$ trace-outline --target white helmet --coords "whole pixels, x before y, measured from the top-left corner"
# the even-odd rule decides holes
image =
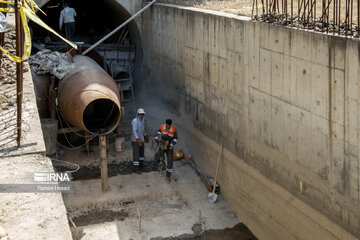
[[[137,110],[137,114],[145,114],[145,113],[144,109],[140,108]]]

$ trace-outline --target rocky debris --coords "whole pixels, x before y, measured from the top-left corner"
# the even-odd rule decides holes
[[[14,84],[16,81],[16,63],[8,58],[3,52],[2,56],[0,72],[0,84]],[[3,48],[13,55],[16,53],[15,32],[16,31],[12,28],[8,28],[7,33],[6,31],[5,36]]]
[[[7,110],[11,107],[16,106],[16,62],[7,57],[3,52],[0,66],[0,110]],[[10,54],[15,55],[16,53],[16,43],[15,28],[8,26],[7,30],[5,33],[4,43],[2,47],[10,53]],[[24,72],[30,71],[26,64],[24,67]]]

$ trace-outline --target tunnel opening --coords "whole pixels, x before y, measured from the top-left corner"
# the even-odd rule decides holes
[[[67,3],[76,10],[77,15],[75,18],[75,32],[72,40],[84,49],[91,46],[132,16],[121,4],[115,1],[105,0],[101,1],[91,0],[68,0]],[[130,71],[130,65],[134,70],[134,63],[140,55],[141,45],[140,31],[135,21],[131,22],[107,39],[94,50],[106,58],[106,64],[105,71],[114,68],[112,65],[119,66]],[[69,45],[56,36],[31,21],[29,24],[32,34],[32,40],[34,44],[33,53],[40,49],[35,46],[39,45],[53,51],[58,51]],[[59,23],[60,13],[63,8],[64,0],[49,0],[41,8],[46,14],[38,13],[38,16],[47,24],[63,36],[65,36],[65,31],[63,26],[61,32],[59,29]]]
[[[120,116],[120,112],[118,106],[112,101],[108,99],[97,99],[88,104],[84,111],[83,116],[83,121],[84,125],[90,132],[99,134],[106,133],[114,129],[118,123]]]
[[[68,0],[67,3],[76,10],[77,15],[75,18],[76,25],[75,30],[75,41],[81,41],[87,43],[94,43],[132,16],[130,14],[125,8],[115,1],[104,0],[99,2],[95,0]],[[38,16],[51,27],[57,31],[59,31],[59,23],[60,13],[63,8],[64,0],[49,0],[41,8],[46,14],[46,15],[39,13]],[[61,42],[57,37],[46,30],[33,23],[30,23],[33,33],[33,40],[37,41],[41,41],[45,40],[45,37],[50,37],[52,41]],[[136,42],[140,34],[135,22],[131,21],[126,28],[129,32],[128,36],[123,39],[129,40],[133,44],[137,44]],[[121,33],[121,29],[105,42],[112,43],[119,39]],[[64,29],[62,29],[61,34],[64,35]]]

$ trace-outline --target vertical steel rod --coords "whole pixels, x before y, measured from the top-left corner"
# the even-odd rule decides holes
[[[334,1],[333,4],[333,34],[335,34],[335,28],[336,24],[335,20],[335,16],[336,10],[335,12],[336,6],[336,0],[332,0]]]
[[[258,0],[256,0],[256,15],[258,18]]]
[[[269,5],[268,7],[269,0],[266,0],[266,13],[268,16],[269,12]]]
[[[327,0],[327,8],[325,9],[326,13],[327,21],[327,34],[329,30],[329,7],[330,5],[329,0]]]
[[[341,0],[339,0],[339,8],[338,21],[339,19],[338,24],[338,33],[340,36],[341,32],[341,27],[340,29],[341,21]]]
[[[338,1],[336,0],[334,0],[334,11],[335,15],[334,13],[334,19],[333,19],[335,23],[336,26],[338,26],[337,18],[338,12],[337,11]],[[335,33],[335,28],[334,30],[334,35]]]
[[[20,146],[21,142],[21,132],[22,130],[21,126],[22,120],[22,108],[23,86],[23,62],[19,62],[21,63],[16,63],[16,69],[17,91],[17,145]],[[18,56],[22,56],[23,52],[23,29],[21,20],[19,12],[19,1],[15,0],[15,4],[14,5],[15,9],[15,13],[16,35],[16,55]]]
[[[317,1],[315,0],[314,1],[314,9],[315,7],[314,14],[314,24],[316,20],[317,4],[316,5]]]
[[[344,26],[345,30],[345,35],[347,35],[347,26],[348,12],[348,0],[345,0],[345,22]]]
[[[253,0],[252,9],[252,13],[251,17],[253,18],[254,8],[255,0]]]
[[[265,14],[264,1],[265,0],[261,0],[262,8],[262,14],[264,15]]]
[[[293,20],[293,0],[291,0],[291,24]]]
[[[288,12],[287,3],[288,5],[287,0],[284,0],[285,6],[285,19],[286,19],[285,23],[287,24],[288,18]]]
[[[350,30],[352,36],[352,23],[353,23],[352,19],[353,5],[353,0],[350,0],[350,4],[351,2],[350,7],[351,7],[350,10]]]
[[[0,46],[3,46],[4,44],[5,33],[0,33]],[[7,6],[8,5],[4,3],[0,3],[0,7],[2,8],[6,8]],[[2,55],[3,57],[2,51],[0,51],[0,68],[1,70]],[[3,13],[6,18],[6,12]]]
[[[360,5],[359,7],[360,0],[358,0],[357,7],[358,12],[357,10],[358,14],[357,15],[358,20],[357,18],[358,22],[358,34],[360,34],[360,28],[359,30],[360,24],[360,20],[359,16],[360,10]]]

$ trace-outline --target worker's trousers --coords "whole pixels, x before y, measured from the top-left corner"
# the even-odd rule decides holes
[[[134,170],[142,169],[144,164],[144,143],[142,143],[142,146],[139,146],[137,142],[130,142],[132,143],[133,153],[133,164]]]
[[[67,39],[71,41],[72,41],[72,36],[74,35],[75,29],[75,22],[70,22],[68,23],[64,23],[65,29],[65,34]]]
[[[159,162],[160,158],[166,159],[165,158],[165,153],[166,155],[167,162],[166,175],[168,177],[170,177],[172,172],[173,172],[173,150],[168,149],[166,150],[161,150],[159,147],[158,151],[155,156],[155,165],[157,166]]]

